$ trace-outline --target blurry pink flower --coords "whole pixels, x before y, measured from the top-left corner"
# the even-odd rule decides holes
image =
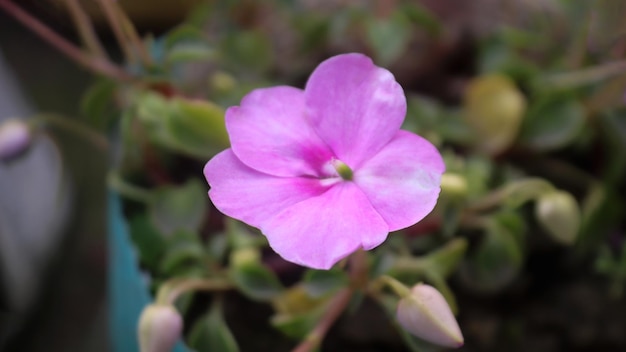
[[[270,246],[285,259],[311,268],[328,269],[338,261],[360,248],[369,250],[383,243],[389,232],[410,226],[421,220],[434,208],[440,189],[440,181],[444,166],[441,156],[433,145],[417,135],[399,129],[406,114],[406,100],[402,89],[389,71],[375,66],[369,58],[360,54],[337,55],[321,63],[312,74],[304,90],[283,86],[255,90],[242,99],[241,106],[229,108],[226,113],[226,124],[232,147],[217,155],[205,165],[204,174],[210,186],[209,196],[217,208],[225,214],[259,228],[268,239]]]

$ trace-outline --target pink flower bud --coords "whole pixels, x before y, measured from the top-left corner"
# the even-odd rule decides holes
[[[9,119],[0,124],[0,160],[8,159],[15,156],[24,150],[30,145],[31,137],[31,132],[29,126],[25,123],[18,119]]]
[[[454,348],[462,346],[465,342],[457,322],[447,302],[440,292],[431,286],[423,284],[418,284],[411,289],[411,294],[401,299],[398,305],[397,314],[397,318],[402,327],[412,334],[429,342],[442,346]]]
[[[139,329],[138,329],[140,349],[141,352],[170,352],[180,337],[183,329],[183,319],[175,308],[170,305],[159,305],[153,304],[144,308],[139,321]]]

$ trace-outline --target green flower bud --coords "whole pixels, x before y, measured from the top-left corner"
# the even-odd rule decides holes
[[[535,209],[536,218],[547,233],[553,237],[557,241],[563,244],[571,244],[575,242],[580,228],[581,218],[581,211],[575,199],[570,193],[562,191],[555,191],[541,196],[538,200]]]
[[[468,191],[468,186],[467,181],[465,177],[459,174],[446,172],[442,175],[441,182],[441,187],[442,195],[452,198],[462,198],[466,196]]]
[[[139,326],[138,333],[140,349],[141,352],[170,352],[182,334],[183,324],[183,319],[175,308],[170,305],[161,305],[153,304],[144,308],[139,321]]]
[[[410,333],[429,342],[446,347],[455,348],[462,346],[465,342],[457,322],[446,300],[438,290],[431,286],[424,284],[418,284],[411,289],[410,295],[403,297],[398,304],[397,314],[397,318],[401,326]]]
[[[496,74],[475,78],[469,85],[466,91],[464,101],[464,118],[468,125],[474,130],[477,148],[491,154],[496,154],[503,151],[513,143],[517,136],[524,114],[526,106],[525,98],[512,81],[506,76]]]

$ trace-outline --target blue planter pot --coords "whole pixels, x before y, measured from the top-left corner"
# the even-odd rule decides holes
[[[137,332],[138,321],[143,308],[152,302],[145,276],[139,271],[137,256],[129,235],[127,224],[123,216],[120,197],[111,192],[108,198],[108,210],[109,278],[109,287],[110,317],[109,322],[110,326],[111,352],[139,352]],[[179,342],[172,351],[176,352],[188,352],[183,343]]]

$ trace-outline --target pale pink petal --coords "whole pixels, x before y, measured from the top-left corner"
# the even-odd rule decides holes
[[[322,165],[333,157],[329,149],[310,126],[305,117],[305,108],[303,91],[295,88],[284,86],[254,90],[242,100],[240,107],[230,107],[226,113],[226,125],[230,138],[233,151],[238,158],[245,164],[256,170],[276,176],[299,176],[304,175],[319,176],[318,171],[322,169]]]
[[[335,56],[321,63],[311,75],[305,89],[305,99],[309,113],[308,118],[314,128],[339,159],[352,168],[358,168],[361,162],[373,155],[389,142],[402,125],[406,112],[406,101],[403,90],[389,71],[375,66],[369,58],[361,54],[347,54]]]
[[[406,131],[398,131],[395,137],[376,155],[364,163],[360,169],[355,171],[354,181],[364,192],[376,210],[388,224],[391,231],[398,230],[412,225],[424,218],[435,206],[440,190],[440,180],[445,168],[441,155],[431,143],[421,137]]]
[[[288,208],[260,227],[267,237],[272,248],[285,259],[308,267],[320,269],[329,269],[338,261],[360,248],[371,249],[382,243],[388,235],[388,229],[386,223],[373,208],[365,196],[353,182],[338,182],[322,195],[307,199]]]
[[[218,210],[227,215],[257,227],[287,208],[299,202],[322,193],[328,188],[321,185],[320,180],[313,178],[295,177],[289,178],[277,177],[259,172],[241,163],[229,148],[214,157],[207,163],[204,169],[204,174],[210,186],[209,196]]]

